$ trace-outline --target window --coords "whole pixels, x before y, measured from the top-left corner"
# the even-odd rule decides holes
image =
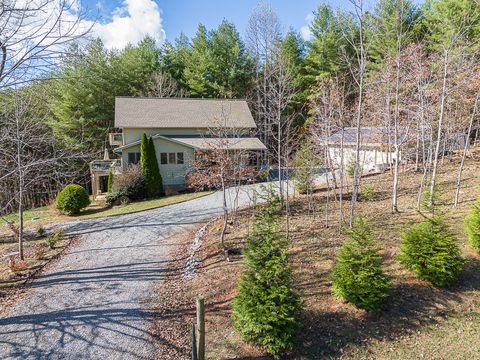
[[[160,164],[164,165],[167,164],[184,164],[184,153],[182,152],[174,152],[170,153],[160,153]]]
[[[184,153],[182,152],[177,152],[177,164],[184,164]]]
[[[168,164],[168,162],[167,153],[161,153],[160,156],[160,163],[164,165],[167,164]]]
[[[138,164],[140,160],[140,153],[134,152],[136,153],[128,153],[128,164]]]

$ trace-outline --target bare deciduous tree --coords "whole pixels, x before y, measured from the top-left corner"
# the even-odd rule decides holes
[[[227,109],[222,109],[221,115],[215,120],[216,125],[210,129],[203,140],[204,144],[204,149],[196,152],[195,158],[190,165],[192,170],[187,177],[187,183],[190,187],[199,188],[211,188],[220,189],[222,192],[223,224],[220,236],[220,241],[225,252],[225,255],[228,260],[228,252],[224,242],[225,234],[227,229],[229,213],[227,203],[227,187],[239,185],[243,181],[254,178],[256,170],[253,166],[248,166],[248,152],[243,145],[243,141],[242,136],[245,135],[243,130],[235,127],[229,126],[230,122],[228,120],[230,115]]]
[[[159,71],[154,73],[146,83],[142,92],[142,95],[148,97],[158,97],[162,98],[175,97],[184,97],[188,95],[187,91],[181,88],[176,80],[172,76],[167,73],[163,71]]]
[[[39,78],[51,70],[53,65],[57,63],[66,52],[67,46],[87,34],[93,26],[93,22],[85,20],[84,14],[80,8],[77,1],[71,0],[32,0],[28,1],[8,0],[0,0],[0,89],[14,86]]]
[[[368,18],[363,0],[349,0],[354,10],[350,14],[351,18],[344,22],[353,26],[346,27],[344,31],[344,37],[354,51],[354,57],[352,60],[349,56],[345,55],[345,59],[355,82],[357,86],[357,102],[355,114],[356,139],[354,169],[353,184],[350,214],[350,223],[351,225],[355,214],[356,205],[362,173],[360,161],[361,135],[362,119],[364,115],[364,102],[368,55],[370,46],[375,35],[372,30],[367,38]]]
[[[348,105],[349,90],[345,79],[338,74],[321,82],[318,86],[315,99],[313,100],[312,107],[315,112],[315,121],[311,127],[311,131],[314,142],[324,155],[323,162],[332,174],[334,191],[338,187],[339,191],[338,195],[339,207],[339,226],[341,227],[344,221],[344,206],[343,202],[345,182],[345,169],[343,139],[344,141],[343,128],[351,125],[352,119],[352,112]],[[330,153],[326,139],[334,133],[342,130],[342,135],[340,143],[340,160],[331,158]],[[337,198],[336,192],[333,197]],[[338,181],[336,173],[338,171]]]
[[[24,92],[11,95],[8,107],[0,112],[0,166],[0,199],[2,199],[0,214],[14,206],[18,209],[18,225],[11,224],[11,228],[15,228],[19,246],[19,256],[23,261],[23,240],[24,236],[23,221],[23,215],[25,200],[27,195],[47,184],[54,184],[57,188],[67,183],[79,173],[73,161],[86,159],[82,154],[74,153],[67,149],[59,147],[50,129],[45,126],[45,119],[37,115],[39,107],[28,93]]]
[[[261,138],[268,149],[271,130],[271,125],[269,122],[269,112],[270,108],[268,100],[265,95],[269,90],[268,78],[272,69],[274,55],[277,50],[277,45],[281,38],[281,27],[280,22],[271,4],[265,3],[260,3],[254,10],[249,19],[246,34],[246,42],[249,50],[252,55],[255,62],[255,81],[254,98],[252,103]],[[267,163],[268,159],[266,151],[263,155],[263,164]]]
[[[283,183],[283,176],[282,169],[289,158],[284,151],[291,153],[294,133],[292,127],[294,118],[294,114],[287,113],[287,108],[292,98],[295,94],[295,89],[293,85],[293,65],[285,57],[281,50],[277,48],[273,56],[273,60],[270,71],[265,77],[266,83],[266,93],[263,93],[263,89],[260,90],[268,108],[264,108],[262,103],[262,112],[270,129],[270,137],[275,143],[272,149],[272,154],[275,155],[278,168],[278,177],[280,194],[284,194]]]

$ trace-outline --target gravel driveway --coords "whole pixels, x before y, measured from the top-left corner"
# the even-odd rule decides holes
[[[134,214],[70,223],[65,226],[68,233],[81,235],[81,240],[56,262],[34,280],[26,296],[0,319],[0,359],[141,359],[151,357],[154,353],[154,343],[162,339],[153,339],[149,329],[154,317],[146,303],[154,296],[162,296],[153,292],[156,283],[169,276],[168,259],[169,249],[168,238],[222,213],[220,192],[182,203]],[[240,207],[250,205],[255,186],[245,186],[239,193],[238,203]],[[230,204],[234,195],[232,190],[230,194]]]

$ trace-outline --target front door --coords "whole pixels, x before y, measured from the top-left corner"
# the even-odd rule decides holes
[[[100,176],[99,179],[99,192],[102,193],[108,192],[108,176]]]

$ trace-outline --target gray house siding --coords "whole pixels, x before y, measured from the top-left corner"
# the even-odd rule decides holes
[[[165,186],[185,186],[185,175],[189,168],[189,164],[191,164],[194,158],[194,149],[162,138],[155,138],[154,142],[157,160],[162,178]],[[129,166],[129,153],[140,153],[140,145],[136,145],[122,150],[122,162],[124,167]],[[162,164],[161,154],[163,153],[167,154],[167,162],[168,160],[168,154],[175,154],[175,159],[178,153],[183,153],[183,164],[172,163]]]

